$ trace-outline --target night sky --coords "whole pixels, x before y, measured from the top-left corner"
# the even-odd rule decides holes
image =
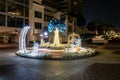
[[[83,0],[83,14],[85,18],[87,23],[95,20],[98,20],[106,24],[109,24],[118,26],[120,30],[120,1],[118,0]]]

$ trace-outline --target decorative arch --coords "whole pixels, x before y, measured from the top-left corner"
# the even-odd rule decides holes
[[[27,33],[30,28],[30,26],[25,26],[21,31],[19,39],[19,50],[21,51],[25,51],[23,52],[27,51],[26,48],[26,37]]]

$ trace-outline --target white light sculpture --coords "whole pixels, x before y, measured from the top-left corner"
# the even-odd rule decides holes
[[[27,52],[26,47],[26,37],[27,33],[30,28],[30,26],[25,26],[21,31],[19,39],[19,51]]]
[[[58,28],[55,28],[54,35],[55,33],[54,40],[54,44],[53,42],[54,46],[60,46],[59,36],[59,32]]]
[[[79,47],[83,46],[81,44],[81,39],[76,39],[75,41],[75,45],[79,46]]]
[[[38,43],[36,43],[34,42],[33,50],[32,51],[31,55],[34,56],[38,55],[39,51],[38,50]]]

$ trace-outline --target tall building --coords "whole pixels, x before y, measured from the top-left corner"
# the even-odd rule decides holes
[[[75,27],[77,26],[77,21],[76,17],[73,16],[82,12],[81,6],[82,0],[0,0],[0,43],[17,42],[18,42],[19,32],[20,34],[21,29],[25,26],[30,26],[31,28],[28,34],[29,34],[27,40],[28,42],[35,41],[39,41],[41,37],[45,38],[49,38],[49,34],[48,36],[44,35],[44,32],[47,31],[47,27],[50,20],[54,18],[60,19],[64,19],[66,24],[67,28],[65,32],[66,33],[63,33],[62,41],[66,41],[67,39],[67,35],[70,33],[75,31]]]
[[[72,14],[70,13],[75,14],[82,13],[82,0],[43,0],[43,2],[42,3],[46,5],[50,6],[57,9],[59,11],[61,11],[68,14]]]

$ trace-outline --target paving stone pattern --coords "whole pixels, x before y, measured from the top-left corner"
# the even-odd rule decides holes
[[[27,68],[22,67],[14,65],[0,65],[0,80],[46,80],[44,76],[43,75],[39,75],[35,73],[34,74],[31,70],[27,70]],[[38,78],[38,76],[39,76],[39,77]]]
[[[120,80],[120,64],[116,64],[106,63],[96,63],[92,65],[87,68],[84,72],[83,74],[82,72],[82,74],[78,72],[68,78],[68,80]]]

